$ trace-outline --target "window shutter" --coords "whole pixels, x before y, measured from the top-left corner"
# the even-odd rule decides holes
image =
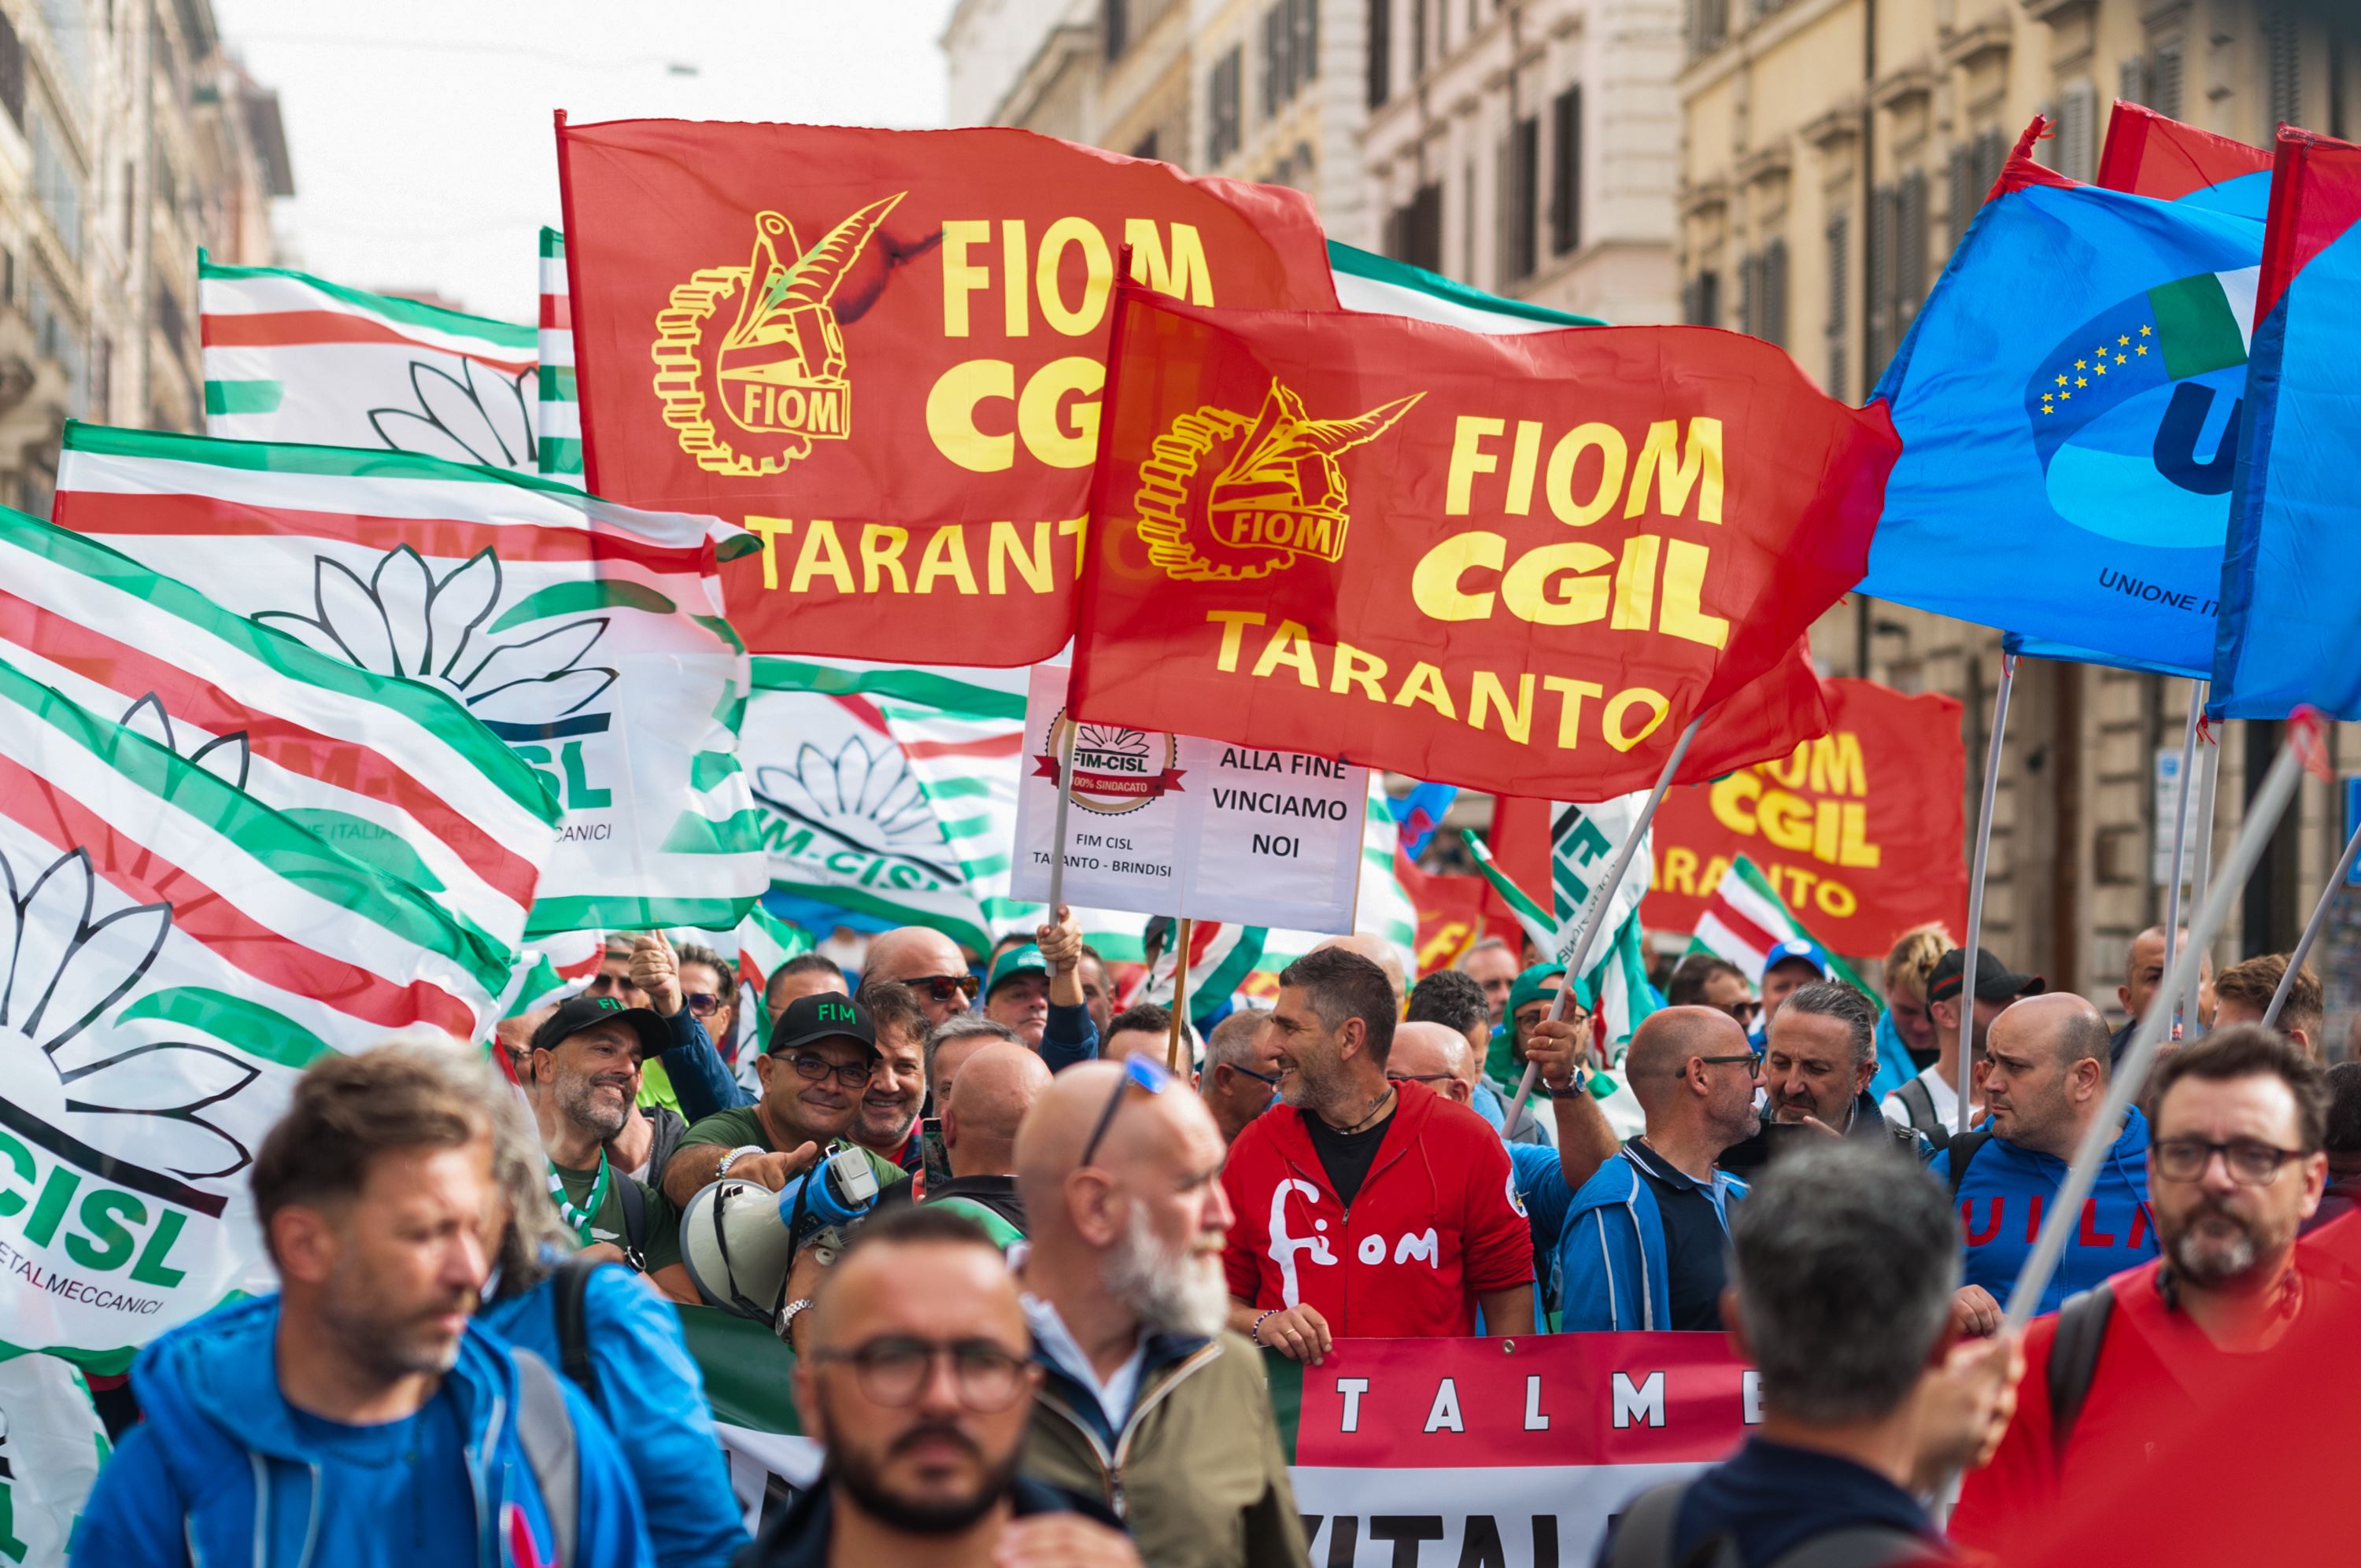
[[[1848,214],[1839,212],[1831,217],[1826,228],[1828,291],[1824,333],[1828,347],[1828,364],[1824,390],[1830,396],[1843,400],[1848,379],[1850,236]]]
[[[1894,339],[1897,347],[1903,332],[1913,318],[1927,291],[1928,220],[1927,175],[1922,171],[1913,171],[1902,181],[1897,220],[1899,231],[1894,245],[1899,277],[1894,295]]]
[[[2285,0],[2274,0],[2264,15],[2268,109],[2275,126],[2301,124],[2301,25],[2296,9]]]
[[[2152,62],[2149,107],[2169,117],[2180,118],[2182,106],[2184,54],[2181,42],[2158,45]]]
[[[2095,168],[2097,101],[2095,89],[2089,82],[2077,82],[2064,89],[2058,116],[2056,170],[2072,179],[2088,182],[2093,178]]]
[[[1761,285],[1764,297],[1763,313],[1766,329],[1760,335],[1784,347],[1788,345],[1788,268],[1786,246],[1784,238],[1773,238],[1763,255]]]
[[[2118,97],[2128,102],[2153,108],[2149,99],[2151,78],[2148,62],[2143,56],[2134,55],[2120,61]]]
[[[1393,0],[1368,0],[1367,26],[1367,105],[1373,110],[1380,107],[1389,100],[1390,90],[1390,62]]]
[[[1582,88],[1575,83],[1555,96],[1552,105],[1553,148],[1552,251],[1556,255],[1564,256],[1578,248],[1581,242],[1582,147]]]
[[[1974,187],[1972,150],[1967,143],[1953,145],[1949,156],[1947,170],[1949,211],[1948,219],[1950,247],[1956,251],[1971,221],[1981,192]]]

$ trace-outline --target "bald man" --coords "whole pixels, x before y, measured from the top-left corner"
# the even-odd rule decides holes
[[[1026,1118],[1016,1144],[1017,1185],[1032,1226],[1019,1277],[1043,1381],[1025,1459],[1027,1475],[1075,1492],[1105,1494],[1112,1485],[1102,1456],[1125,1453],[1121,1486],[1127,1525],[1146,1561],[1191,1568],[1308,1564],[1308,1553],[1260,1365],[1253,1347],[1224,1327],[1228,1299],[1220,1255],[1232,1216],[1219,1179],[1226,1152],[1222,1135],[1200,1101],[1150,1062],[1081,1064],[1058,1074]],[[959,1087],[964,1095],[984,1058],[971,1061]]]
[[[980,984],[955,942],[942,933],[927,927],[903,926],[877,936],[870,946],[861,977],[862,985],[891,981],[910,987],[917,994],[931,1026],[939,1025],[954,1015],[969,1010]]]
[[[1994,1018],[1988,1032],[1982,1085],[1989,1120],[1938,1152],[1929,1168],[1948,1184],[1961,1218],[1966,1246],[1964,1281],[2004,1304],[2038,1233],[2036,1212],[2046,1214],[2106,1094],[2111,1069],[2108,1029],[2095,1006],[2071,992],[2053,992],[2019,999]],[[2053,1312],[2070,1295],[2158,1255],[2158,1245],[2148,1215],[2148,1124],[2136,1107],[2129,1109],[2037,1312]]]
[[[1407,978],[1399,949],[1390,942],[1372,932],[1356,932],[1329,938],[1315,945],[1312,951],[1338,948],[1356,954],[1378,965],[1385,973],[1393,992],[1398,1014],[1407,996]]]
[[[1483,1089],[1480,1064],[1466,1034],[1434,1021],[1398,1025],[1385,1070],[1390,1082],[1422,1082],[1438,1093],[1473,1110]],[[1563,1222],[1571,1194],[1564,1179],[1558,1150],[1543,1143],[1520,1143],[1503,1139],[1532,1234],[1537,1260],[1554,1252],[1562,1237]],[[1570,1034],[1572,1025],[1559,1026]]]
[[[1566,1139],[1565,1180],[1582,1179],[1565,1220],[1561,1248],[1564,1328],[1569,1332],[1653,1330],[1719,1332],[1730,1207],[1745,1196],[1746,1185],[1717,1168],[1721,1152],[1752,1135],[1759,1124],[1753,1103],[1761,1063],[1737,1021],[1717,1009],[1693,1006],[1663,1009],[1643,1021],[1631,1041],[1621,1069],[1643,1109],[1645,1127],[1587,1174],[1576,1164],[1582,1138]],[[1567,1053],[1560,1049],[1557,1068],[1544,1060],[1543,1076],[1563,1072]]]
[[[1019,1473],[1038,1375],[1030,1361],[1025,1313],[999,1255],[972,1223],[953,1214],[920,1207],[880,1213],[860,1227],[810,1307],[793,1382],[805,1432],[824,1448],[823,1480],[774,1516],[739,1563],[763,1568],[815,1563],[939,1563],[1045,1562],[1107,1568],[1141,1561],[1121,1534],[1074,1511],[1076,1500]]]
[[[2110,1055],[2111,1068],[2121,1057],[2162,979],[2165,969],[2165,930],[2160,925],[2144,930],[2132,940],[2126,955],[2125,981],[2118,988],[2118,1002],[2127,1015],[2125,1023],[2111,1035]],[[2201,957],[2199,1019],[2185,1030],[2191,1035],[2213,1025],[2215,1006],[2211,951]],[[2188,938],[2184,930],[2176,940],[2176,948]]]
[[[978,1222],[1004,1249],[1025,1237],[1027,1219],[1016,1182],[1016,1146],[1020,1124],[1051,1081],[1051,1075],[1038,1055],[1020,1043],[993,1042],[975,1051],[963,1064],[941,1116],[943,1140],[951,1173],[950,1180],[930,1184],[926,1201],[949,1207]]]

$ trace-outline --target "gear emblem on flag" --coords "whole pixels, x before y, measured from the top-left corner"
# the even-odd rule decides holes
[[[1140,466],[1137,529],[1152,562],[1180,581],[1244,581],[1262,577],[1307,557],[1333,564],[1342,556],[1347,532],[1346,488],[1336,455],[1384,434],[1424,396],[1418,392],[1348,419],[1312,419],[1300,395],[1274,379],[1259,411],[1252,417],[1207,406],[1178,417]]]
[[[835,294],[878,227],[907,192],[900,192],[866,205],[839,223],[807,251],[802,247],[792,222],[775,211],[758,214],[752,253],[746,267],[705,269],[672,290],[668,307],[657,314],[653,387],[683,450],[708,471],[735,477],[774,476],[810,453],[815,440],[844,440],[850,435],[852,389]],[[728,311],[731,325],[710,343],[708,329]]]

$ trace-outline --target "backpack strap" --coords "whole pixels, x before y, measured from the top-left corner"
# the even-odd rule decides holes
[[[577,1254],[563,1260],[553,1273],[553,1306],[562,1372],[595,1402],[598,1391],[596,1364],[591,1354],[587,1313],[587,1294],[590,1276],[603,1262]]]
[[[648,1202],[646,1190],[634,1179],[622,1175],[616,1189],[620,1203],[624,1223],[623,1249],[628,1262],[634,1272],[644,1274],[646,1270],[646,1245],[648,1237]]]
[[[1945,1561],[1928,1540],[1911,1532],[1883,1526],[1864,1525],[1845,1527],[1810,1538],[1773,1559],[1769,1568],[1899,1568],[1903,1565]]]
[[[516,1417],[518,1436],[550,1524],[555,1549],[550,1568],[573,1568],[579,1532],[580,1463],[577,1431],[557,1376],[543,1359],[529,1351],[512,1348],[511,1353],[519,1370],[519,1398]]]
[[[1913,1077],[1894,1092],[1908,1114],[1910,1126],[1925,1135],[1936,1149],[1947,1146],[1952,1135],[1952,1129],[1945,1125],[1936,1113],[1929,1091],[1922,1078]]]
[[[1672,1553],[1678,1512],[1691,1485],[1690,1481],[1668,1482],[1642,1492],[1626,1508],[1617,1524],[1603,1568],[1672,1568]]]
[[[2049,1353],[2046,1375],[2051,1407],[2051,1439],[2053,1457],[2062,1464],[2063,1454],[2094,1381],[2097,1364],[2111,1319],[2114,1298],[2112,1287],[2103,1283],[2067,1299],[2059,1310],[2056,1334]]]
[[[1954,1203],[1958,1201],[1960,1186],[1968,1168],[1980,1149],[1989,1140],[1991,1134],[1986,1129],[1973,1129],[1949,1143],[1949,1195]]]

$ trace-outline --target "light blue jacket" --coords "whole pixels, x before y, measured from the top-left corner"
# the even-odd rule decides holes
[[[218,1309],[158,1339],[136,1361],[131,1381],[147,1420],[126,1438],[101,1473],[79,1525],[71,1560],[92,1568],[309,1568],[321,1513],[337,1504],[278,1386],[274,1358],[280,1299],[271,1295]],[[553,1533],[515,1425],[520,1374],[504,1343],[471,1322],[444,1387],[456,1399],[474,1495],[478,1568],[511,1568],[504,1515],[515,1504],[544,1560],[553,1554]],[[579,1391],[565,1387],[579,1459],[577,1568],[653,1568],[638,1492],[611,1437]],[[382,1563],[401,1561],[390,1540]]]
[[[1653,1188],[1621,1150],[1596,1171],[1572,1199],[1559,1245],[1562,1332],[1622,1332],[1669,1329],[1671,1299],[1668,1263],[1661,1212]],[[1729,1205],[1746,1196],[1746,1183],[1717,1170],[1708,1196],[1727,1228]]]

